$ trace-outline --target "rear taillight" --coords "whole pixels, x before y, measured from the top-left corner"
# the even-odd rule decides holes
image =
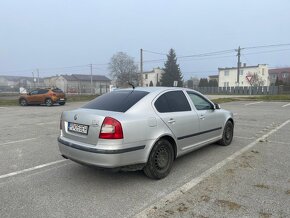
[[[101,139],[123,139],[123,132],[121,123],[117,120],[113,118],[109,117],[106,117],[103,122],[100,132],[99,137]]]

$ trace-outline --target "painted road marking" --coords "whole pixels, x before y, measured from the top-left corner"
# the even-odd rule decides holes
[[[258,101],[260,102],[256,102],[245,104],[245,106],[247,106],[257,104],[264,102],[262,101]]]
[[[0,109],[6,109],[6,107],[0,107]]]
[[[285,107],[290,106],[290,103],[287,104],[282,106],[283,107]]]
[[[37,139],[38,138],[27,138],[29,139],[25,139],[16,141],[12,141],[0,144],[0,146],[5,145],[17,143],[26,142],[24,141],[29,141]]]
[[[134,217],[138,218],[143,217],[149,217],[147,214],[151,213],[150,212],[154,213],[154,211],[165,206],[167,202],[171,202],[177,199],[183,195],[185,193],[215,173],[220,169],[225,166],[225,165],[250,149],[257,144],[262,140],[264,140],[271,135],[289,123],[290,123],[289,119],[282,124],[266,134],[256,140],[240,150],[236,152],[222,161],[218,163],[200,175],[200,176],[196,177],[190,181],[179,188],[160,199],[158,201],[144,209],[141,212],[134,216]]]
[[[56,124],[60,122],[53,121],[52,122],[48,122],[38,123],[35,125],[41,125],[39,126],[43,125],[52,124]]]
[[[48,163],[40,165],[30,168],[19,171],[14,172],[2,175],[0,175],[0,179],[2,179],[14,176],[28,172],[32,171],[46,167],[54,165],[60,163],[67,161],[65,158],[64,160],[60,160],[53,162]]]
[[[253,137],[246,137],[238,136],[234,136],[234,138],[246,139],[250,140],[255,138]]]

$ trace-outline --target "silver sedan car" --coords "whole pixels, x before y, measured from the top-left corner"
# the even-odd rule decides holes
[[[142,87],[133,89],[122,89],[110,92],[94,99],[79,109],[63,112],[60,121],[60,135],[58,139],[59,148],[63,157],[85,165],[91,165],[106,168],[117,168],[123,170],[143,170],[148,177],[155,179],[165,178],[171,170],[174,159],[203,146],[217,142],[222,145],[227,146],[232,142],[234,129],[233,113],[220,108],[220,106],[212,102],[200,93],[190,89],[167,87]]]

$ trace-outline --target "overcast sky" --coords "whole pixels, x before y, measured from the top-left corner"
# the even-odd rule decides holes
[[[80,73],[85,74],[90,72],[88,66],[91,62],[94,67],[93,74],[108,75],[107,64],[114,53],[121,51],[125,52],[137,62],[140,62],[140,49],[166,54],[170,48],[175,49],[180,67],[185,79],[194,76],[200,77],[217,74],[217,67],[236,67],[237,59],[234,51],[214,56],[187,58],[181,56],[200,54],[233,49],[239,47],[251,47],[267,45],[290,44],[290,0],[284,0],[142,0],[24,0],[0,0],[0,75],[19,75],[32,76],[32,72],[39,68],[39,72],[42,77],[60,74]],[[290,46],[280,46],[255,49],[242,49],[241,61],[250,65],[267,64],[271,67],[281,67],[290,66]],[[165,55],[144,52],[144,71],[150,70],[154,67],[164,67]],[[151,60],[159,60],[152,62],[147,62]]]

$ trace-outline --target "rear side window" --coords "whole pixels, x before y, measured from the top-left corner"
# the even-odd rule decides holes
[[[51,90],[54,92],[57,93],[63,93],[63,91],[61,89],[57,88]]]
[[[45,94],[49,91],[45,89],[40,89],[39,91],[38,89],[38,94]]]
[[[163,113],[172,112],[191,111],[191,109],[187,99],[183,92],[184,91],[171,91],[166,93],[165,93],[158,98],[155,102],[155,106],[158,112]]]
[[[83,108],[94,109],[112,111],[121,112],[125,112],[135,104],[141,99],[149,93],[144,91],[128,90],[123,90],[121,91],[113,91],[109,93],[103,95],[91,101],[87,104],[83,106]]]

